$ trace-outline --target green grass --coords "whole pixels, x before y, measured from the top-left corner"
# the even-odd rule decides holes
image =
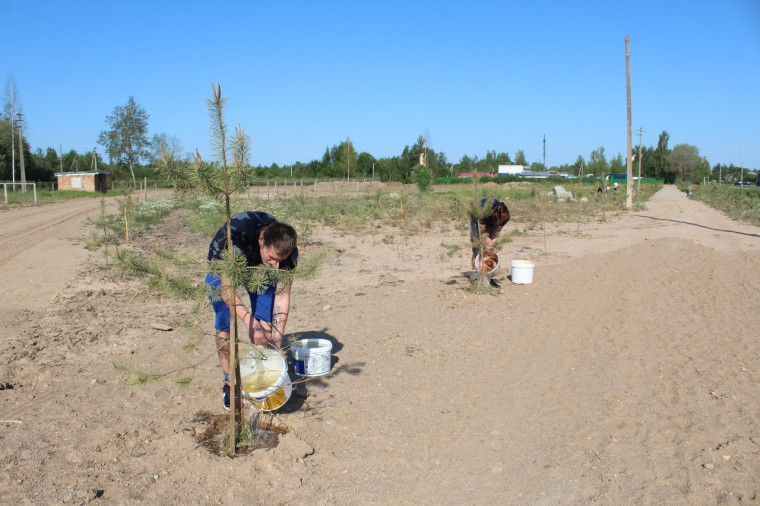
[[[109,191],[105,193],[73,190],[38,190],[36,191],[37,197],[37,205],[42,205],[56,203],[79,198],[98,198],[106,196],[124,196],[131,191],[115,190]],[[28,190],[25,194],[18,190],[15,192],[7,191],[8,204],[5,204],[4,198],[1,202],[0,209],[6,209],[23,206],[34,205],[34,191]]]
[[[575,194],[577,199],[558,199],[553,195],[553,182],[533,182],[516,186],[472,185],[440,186],[428,193],[384,191],[365,194],[354,193],[326,196],[300,195],[267,199],[256,196],[250,198],[243,194],[235,196],[231,203],[232,214],[248,209],[269,212],[283,222],[292,224],[299,232],[299,245],[309,245],[309,232],[316,226],[328,226],[344,234],[367,234],[382,233],[382,243],[393,244],[397,238],[418,234],[435,234],[455,227],[465,234],[471,211],[483,197],[497,198],[507,203],[512,213],[513,232],[500,234],[499,244],[512,241],[514,235],[539,228],[546,223],[606,221],[610,216],[627,211],[624,191],[608,194],[597,194],[595,188],[581,183],[562,185],[566,190]],[[118,243],[124,239],[126,212],[131,238],[141,234],[154,223],[178,207],[185,207],[191,211],[183,224],[211,238],[224,222],[225,211],[220,199],[207,198],[159,198],[137,205],[129,196],[121,202],[120,213],[113,215],[101,216],[96,220],[94,237],[102,237],[104,226],[109,229],[109,243]],[[136,265],[135,269],[148,274],[151,288],[164,291],[177,291],[186,295],[194,295],[190,281],[165,270],[165,259],[157,257],[143,265]],[[658,184],[645,184],[635,202],[637,209],[662,186]],[[449,258],[461,250],[454,244],[441,244]]]
[[[692,193],[690,198],[699,200],[731,217],[752,225],[760,225],[760,187],[741,188],[733,186],[713,185],[692,185],[682,184],[678,186],[683,192],[688,185]]]
[[[574,193],[578,198],[587,197],[586,202],[568,200],[562,201],[550,196],[554,184],[549,182],[537,182],[508,188],[480,185],[476,190],[473,185],[453,185],[439,186],[431,193],[407,192],[399,193],[386,191],[367,194],[342,194],[327,196],[300,195],[270,199],[237,197],[231,204],[233,214],[246,210],[265,211],[296,227],[302,239],[306,239],[311,228],[316,225],[330,226],[344,233],[354,233],[376,229],[380,226],[403,228],[406,234],[443,229],[453,222],[466,224],[474,201],[484,197],[492,197],[506,202],[510,209],[513,223],[523,223],[529,229],[541,222],[571,222],[597,220],[603,221],[613,214],[626,211],[626,199],[624,190],[616,193],[597,195],[596,188],[582,183],[571,183],[563,185],[566,190]],[[190,198],[180,204],[194,211],[185,224],[210,238],[224,222],[224,208],[220,201],[208,198]],[[634,200],[638,208],[660,188],[660,184],[646,184],[641,186],[641,195]]]
[[[129,196],[119,202],[119,213],[112,215],[100,215],[90,222],[94,225],[93,234],[85,246],[89,249],[96,249],[102,245],[104,240],[104,225],[108,230],[108,244],[118,245],[127,240],[127,233],[130,240],[142,235],[148,230],[180,205],[180,200],[169,197],[161,197],[138,203]]]

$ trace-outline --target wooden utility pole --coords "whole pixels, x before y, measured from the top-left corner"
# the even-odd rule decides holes
[[[629,38],[626,34],[625,39],[626,73],[627,105],[627,185],[626,183],[627,190],[626,207],[631,210],[632,206],[632,195],[633,191],[632,170],[632,136],[631,125],[632,121],[631,106],[630,64],[629,51]]]
[[[10,122],[11,152],[12,164],[11,162],[12,185],[12,191],[15,191],[16,178],[15,175],[16,174],[15,169],[16,165],[15,160],[15,127],[14,120],[16,115],[15,110],[16,96],[15,81],[11,72],[9,76],[6,90],[7,98],[8,98],[6,106],[8,109]]]
[[[11,110],[10,111],[11,135],[11,139],[12,147],[11,145],[12,161],[12,167],[11,165],[12,173],[12,191],[16,192],[15,191],[15,181],[16,183],[15,174],[15,157],[14,122],[14,115],[13,102],[11,102],[10,105]]]
[[[643,124],[639,131],[640,137],[638,151],[638,172],[637,189],[637,193],[641,194],[640,193],[641,170],[642,161],[641,154],[642,146],[642,142]]]
[[[19,160],[20,178],[22,194],[26,192],[26,179],[24,162],[23,151],[22,123],[22,113],[18,113],[18,125],[19,147]]]

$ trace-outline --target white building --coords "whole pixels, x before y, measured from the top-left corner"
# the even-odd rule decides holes
[[[506,175],[510,174],[515,175],[519,174],[524,171],[530,169],[530,166],[514,165],[498,165],[498,174],[502,175]]]

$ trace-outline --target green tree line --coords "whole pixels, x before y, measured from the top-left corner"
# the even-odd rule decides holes
[[[608,158],[604,146],[592,151],[587,158],[579,154],[574,163],[548,167],[539,162],[529,162],[519,148],[512,158],[508,152],[487,151],[483,157],[465,155],[455,162],[449,161],[444,152],[437,152],[431,147],[425,135],[420,135],[413,144],[404,146],[399,155],[378,158],[367,152],[359,152],[349,138],[326,148],[321,158],[285,165],[253,166],[254,177],[262,179],[285,178],[373,178],[385,181],[412,182],[415,167],[422,165],[428,169],[432,177],[451,177],[463,172],[495,173],[500,165],[522,165],[536,171],[554,171],[572,174],[601,176],[607,173],[626,173],[626,163],[622,154]],[[144,177],[156,178],[154,168],[159,164],[162,145],[180,159],[190,163],[192,154],[183,154],[180,139],[165,133],[157,133],[149,138],[148,113],[130,97],[125,105],[118,105],[105,119],[106,128],[96,136],[108,160],[97,150],[81,153],[71,150],[64,153],[52,147],[33,149],[22,135],[26,177],[28,181],[53,181],[55,171],[92,171],[95,156],[98,170],[111,172],[111,180],[135,181]],[[633,174],[638,176],[640,155],[641,176],[662,179],[666,182],[716,180],[729,181],[740,177],[741,167],[718,164],[711,166],[695,146],[684,143],[669,147],[670,134],[662,130],[655,146],[634,146]],[[15,180],[19,179],[18,125],[12,118],[13,104],[7,98],[0,116],[0,180],[10,182],[12,159],[15,154]],[[745,179],[754,177],[753,170],[744,169]]]

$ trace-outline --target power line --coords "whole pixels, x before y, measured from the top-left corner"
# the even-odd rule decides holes
[[[638,149],[638,172],[637,189],[637,193],[641,194],[640,193],[641,172],[642,160],[641,149],[642,151],[642,134],[644,133],[643,129],[643,125],[639,128],[640,139]]]

